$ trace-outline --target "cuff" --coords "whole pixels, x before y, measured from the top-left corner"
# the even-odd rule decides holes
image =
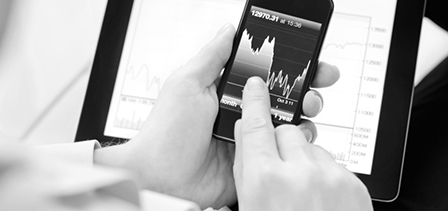
[[[37,150],[48,155],[55,156],[72,161],[78,163],[82,165],[92,166],[94,162],[94,150],[101,147],[98,141],[94,140],[89,140],[91,141],[86,141],[71,143],[60,144],[56,144],[41,146],[36,147]]]

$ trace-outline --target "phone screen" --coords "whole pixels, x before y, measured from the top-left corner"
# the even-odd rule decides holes
[[[311,72],[313,55],[317,44],[321,27],[320,23],[315,22],[269,10],[255,6],[251,6],[250,11],[245,22],[241,27],[242,32],[235,57],[232,63],[227,66],[230,70],[226,83],[224,85],[223,92],[220,102],[220,108],[237,112],[241,112],[242,108],[242,92],[247,79],[253,76],[257,76],[261,78],[265,81],[270,93],[271,109],[271,113],[273,117],[273,121],[279,123],[291,123],[294,117],[296,111],[300,105],[302,90],[304,88],[305,77]]]

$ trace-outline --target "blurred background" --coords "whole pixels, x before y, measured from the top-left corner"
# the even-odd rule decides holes
[[[108,0],[0,0],[0,139],[31,144],[41,144],[73,141],[87,83],[106,6]]]
[[[0,141],[8,141],[25,143],[31,145],[67,142],[73,142],[79,118],[100,31],[107,0],[0,0]],[[441,61],[448,56],[448,33],[428,18],[424,18],[415,79],[416,84]]]

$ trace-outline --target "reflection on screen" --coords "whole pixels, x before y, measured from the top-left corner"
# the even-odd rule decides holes
[[[338,163],[357,173],[370,174],[372,166],[374,152],[389,50],[396,5],[396,0],[334,0],[335,9],[319,60],[338,66],[341,72],[341,78],[333,87],[318,90],[326,100],[324,108],[319,116],[312,119],[318,128],[319,136],[316,143],[329,151]],[[237,26],[245,3],[243,0],[157,0],[149,1],[135,0],[121,60],[105,130],[104,135],[123,138],[131,138],[138,132],[150,111],[166,78],[170,75],[171,71],[183,65],[205,45],[225,23],[231,23]],[[283,115],[284,121],[288,118],[295,105],[288,106],[296,96],[293,88],[298,86],[294,81],[302,76],[307,68],[307,61],[300,61],[299,73],[292,73],[280,64],[264,64],[274,71],[267,72],[265,78],[280,78],[280,69],[282,78],[288,77],[287,83],[280,87],[280,83],[271,81],[272,89],[279,96],[273,100],[283,99],[285,102],[276,102],[279,107],[277,113]],[[283,40],[282,36],[265,31],[269,38],[258,33],[264,30],[270,30],[265,27],[247,26],[247,30],[241,46],[252,50],[255,54],[263,52],[266,56],[276,57],[274,46]],[[229,96],[233,96],[233,91],[229,91]]]

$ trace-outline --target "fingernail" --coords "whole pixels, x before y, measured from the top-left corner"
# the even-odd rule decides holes
[[[306,139],[309,143],[313,143],[314,142],[313,138],[313,134],[310,130],[305,128],[306,129],[302,129],[303,134],[304,134]]]
[[[216,37],[222,34],[230,28],[231,24],[228,23],[226,24],[217,32]]]
[[[322,95],[318,92],[313,92],[316,97],[320,100],[320,102],[319,107],[320,105],[318,112],[319,113],[321,112],[324,106],[324,101]]]
[[[261,90],[266,88],[266,84],[265,83],[261,78],[257,77],[252,77],[248,79],[245,86],[246,89],[249,90],[253,91],[254,90]]]

